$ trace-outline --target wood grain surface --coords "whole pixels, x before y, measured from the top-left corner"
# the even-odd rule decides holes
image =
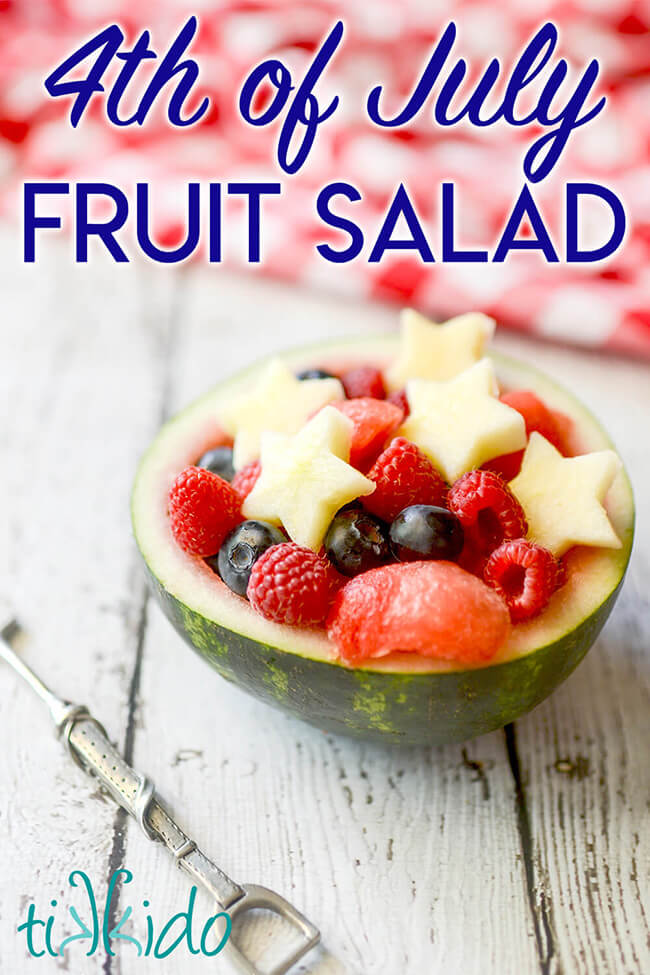
[[[133,765],[149,774],[185,829],[236,880],[262,883],[285,894],[321,926],[324,945],[295,968],[306,975],[430,975],[602,975],[650,972],[648,916],[650,864],[650,500],[650,368],[500,335],[500,348],[530,358],[577,392],[607,424],[632,475],[638,510],[636,546],[624,592],[602,636],[579,669],[550,699],[515,725],[462,746],[432,749],[383,749],[328,736],[263,705],[223,681],[185,647],[147,597],[129,524],[129,491],[139,456],[164,418],[236,368],[283,347],[335,335],[393,328],[396,312],[198,267],[173,271],[142,265],[73,267],[68,251],[49,246],[36,268],[5,261],[0,355],[2,562],[1,592],[26,627],[25,656],[62,695],[89,703]],[[212,961],[179,950],[164,961],[141,958],[125,943],[113,958],[72,945],[63,959],[30,958],[16,929],[31,902],[56,916],[56,931],[70,934],[68,873],[76,867],[85,870],[102,896],[112,870],[125,864],[135,875],[115,906],[114,919],[133,906],[132,933],[144,933],[145,898],[157,926],[187,906],[188,884],[161,849],[153,845],[76,769],[53,738],[41,706],[7,669],[0,670],[0,845],[0,971],[118,975],[232,970],[224,955]],[[261,919],[238,935],[254,955],[266,950],[272,929]],[[210,906],[197,900],[197,918],[207,918]]]

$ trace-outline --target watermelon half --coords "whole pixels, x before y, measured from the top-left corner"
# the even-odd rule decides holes
[[[182,552],[171,535],[166,509],[167,492],[175,475],[213,445],[218,434],[219,405],[254,382],[260,363],[209,391],[164,426],[140,463],[132,495],[133,530],[157,601],[176,629],[221,675],[262,700],[323,729],[367,739],[406,744],[438,744],[463,741],[501,727],[536,706],[573,671],[599,634],[617,599],[631,551],[634,523],[633,492],[626,472],[620,471],[606,499],[607,512],[622,543],[621,550],[577,548],[568,555],[568,579],[539,618],[513,627],[512,636],[489,665],[471,669],[406,653],[392,654],[353,670],[332,659],[332,648],[324,631],[300,629],[268,622],[254,612],[245,600],[233,594],[203,562]],[[518,361],[494,354],[493,359],[503,388],[534,390],[549,407],[563,412],[573,421],[572,452],[580,453],[612,447],[610,439],[592,415],[573,396],[538,371]],[[383,336],[303,348],[283,355],[293,369],[317,366],[337,371],[358,364],[386,365],[397,354],[397,336]]]

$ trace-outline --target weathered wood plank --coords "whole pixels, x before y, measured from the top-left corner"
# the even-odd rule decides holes
[[[55,689],[71,698],[88,702],[115,735],[125,726],[131,663],[137,638],[144,587],[136,569],[128,531],[128,503],[133,463],[160,420],[160,368],[166,361],[158,339],[159,328],[146,321],[155,298],[140,269],[76,268],[71,276],[68,256],[53,248],[36,267],[19,267],[13,260],[14,241],[2,240],[3,326],[0,365],[3,403],[2,460],[3,563],[0,593],[10,601],[29,633],[25,654]],[[32,901],[46,917],[51,897],[58,899],[56,935],[73,932],[66,905],[84,902],[67,888],[67,876],[74,867],[87,871],[99,893],[104,889],[116,808],[77,769],[55,741],[43,707],[6,667],[0,674],[0,724],[4,741],[0,756],[0,844],[3,856],[0,890],[0,969],[21,974],[29,962],[24,939],[14,930]],[[84,962],[84,972],[100,972],[104,960],[100,954]]]
[[[258,881],[283,891],[322,925],[326,951],[304,971],[415,972],[537,971],[537,952],[525,891],[511,775],[500,732],[463,748],[386,750],[330,738],[244,696],[210,671],[183,646],[153,606],[144,647],[140,713],[147,732],[136,737],[135,760],[153,775],[163,792],[177,800],[182,821],[201,845],[237,878]],[[178,407],[225,374],[283,346],[386,325],[386,310],[357,308],[284,288],[192,273],[188,285],[188,302],[176,350],[172,399]],[[155,857],[136,833],[130,830],[126,861],[145,887],[154,888],[160,919],[178,910],[186,895],[183,881],[162,856]],[[123,975],[139,970],[136,958],[122,959]]]
[[[650,970],[650,933],[646,908],[650,900],[650,780],[648,774],[647,742],[650,729],[650,601],[647,584],[650,543],[650,497],[644,487],[650,476],[650,457],[647,447],[647,424],[650,417],[650,385],[646,366],[620,362],[605,364],[601,359],[535,347],[541,366],[567,381],[602,419],[618,444],[636,488],[637,534],[630,569],[620,600],[599,641],[578,670],[547,702],[517,724],[516,739],[509,742],[519,764],[530,829],[528,849],[533,884],[531,898],[542,949],[543,972],[634,973]]]

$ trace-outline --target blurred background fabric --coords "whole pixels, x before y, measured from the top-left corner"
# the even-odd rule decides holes
[[[262,273],[359,297],[411,304],[440,318],[472,308],[484,310],[503,324],[560,341],[650,357],[650,5],[647,0],[510,0],[506,2],[419,0],[337,0],[212,2],[201,0],[0,0],[0,209],[3,220],[20,225],[21,181],[41,178],[104,179],[126,189],[140,179],[152,184],[152,233],[159,246],[172,246],[184,238],[188,180],[282,180],[283,198],[264,207]],[[492,247],[524,182],[521,159],[535,131],[498,125],[479,131],[466,126],[435,129],[428,106],[405,129],[377,130],[365,116],[365,99],[371,87],[381,82],[398,100],[409,92],[440,32],[451,18],[460,29],[453,55],[467,57],[476,75],[493,55],[508,67],[528,37],[548,18],[561,28],[560,53],[579,68],[597,56],[602,66],[596,94],[607,94],[608,105],[595,121],[574,133],[553,174],[532,190],[556,242],[563,241],[563,186],[571,178],[608,184],[626,202],[628,239],[610,262],[593,265],[548,265],[537,254],[515,254],[502,264],[423,265],[416,257],[392,254],[373,266],[360,258],[346,265],[330,265],[317,254],[314,244],[330,238],[314,212],[317,192],[326,183],[340,178],[359,186],[364,200],[348,212],[366,231],[367,248],[400,181],[408,187],[436,254],[439,238],[440,182],[456,181],[458,236],[463,247]],[[114,128],[106,122],[103,101],[96,97],[77,130],[68,125],[69,98],[49,99],[42,85],[48,73],[99,28],[116,20],[132,43],[144,27],[152,31],[152,46],[162,55],[190,13],[201,22],[190,51],[201,67],[200,91],[210,95],[212,106],[204,121],[190,129],[172,130],[159,103],[142,127]],[[236,109],[240,85],[254,64],[271,55],[281,56],[297,77],[302,73],[322,39],[339,16],[347,24],[344,41],[318,87],[322,106],[337,92],[341,100],[337,113],[320,129],[308,163],[292,178],[280,172],[275,161],[277,126],[262,130],[243,124]],[[245,267],[245,207],[230,200],[223,233],[229,265]],[[585,218],[584,239],[602,242],[609,234],[607,214],[600,209]]]

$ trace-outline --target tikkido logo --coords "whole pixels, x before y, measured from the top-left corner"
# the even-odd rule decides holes
[[[574,132],[597,118],[606,106],[606,96],[593,96],[601,65],[596,59],[572,73],[565,58],[557,57],[559,31],[553,22],[543,23],[524,45],[509,69],[494,56],[469,86],[467,61],[453,54],[458,29],[453,21],[443,30],[399,112],[387,116],[385,106],[392,96],[381,83],[372,87],[364,103],[368,124],[381,130],[404,128],[430,106],[432,126],[442,130],[462,124],[480,129],[502,125],[529,130],[531,140],[521,160],[525,181],[516,195],[497,240],[487,249],[461,249],[455,240],[459,206],[453,182],[441,182],[439,189],[440,238],[437,258],[407,187],[400,182],[372,239],[353,216],[363,193],[341,177],[317,191],[314,217],[343,236],[337,246],[323,242],[313,244],[321,258],[337,265],[360,258],[373,265],[395,251],[411,251],[423,263],[502,263],[515,251],[537,251],[546,262],[587,263],[605,260],[619,249],[625,238],[626,216],[622,201],[609,187],[594,182],[572,181],[552,198],[563,203],[563,247],[556,244],[530,187],[543,181],[554,169]],[[189,17],[161,59],[150,43],[150,32],[144,29],[131,48],[124,48],[125,34],[118,24],[111,24],[82,45],[53,70],[43,83],[50,98],[71,97],[70,124],[76,129],[91,102],[102,100],[106,122],[114,127],[143,126],[154,103],[165,97],[168,124],[184,130],[202,122],[211,105],[209,96],[195,92],[201,74],[196,60],[185,56],[198,29],[197,17]],[[89,238],[95,238],[118,264],[131,261],[122,239],[117,239],[135,209],[135,238],[140,252],[154,262],[172,264],[187,260],[202,242],[209,263],[221,263],[225,197],[244,197],[248,212],[247,263],[261,262],[262,208],[283,206],[284,184],[270,182],[187,183],[187,234],[176,248],[159,248],[150,237],[150,183],[137,182],[133,202],[122,188],[107,182],[79,182],[73,187],[75,260],[87,263]],[[344,22],[337,21],[319,46],[301,78],[294,77],[289,67],[277,57],[266,59],[251,69],[240,88],[238,106],[242,122],[255,128],[276,127],[275,163],[290,177],[306,164],[320,129],[337,111],[342,97],[336,93],[326,106],[320,104],[317,86],[344,40]],[[56,181],[24,183],[24,261],[35,262],[36,229],[61,229],[61,215],[36,215],[38,197],[71,194],[71,183]],[[605,208],[610,238],[587,249],[579,239],[585,202],[591,207]],[[155,69],[149,80],[141,75],[143,63],[154,61]],[[409,235],[399,236],[396,229],[405,222]],[[137,107],[125,116],[124,102]],[[97,210],[104,206],[104,219],[98,219]]]
[[[164,959],[183,945],[190,954],[211,957],[218,955],[226,945],[231,933],[231,918],[225,910],[208,917],[196,934],[194,913],[197,887],[191,886],[187,909],[174,914],[157,930],[152,915],[147,910],[144,917],[146,932],[142,940],[122,930],[133,915],[133,907],[127,906],[120,917],[116,918],[116,887],[121,877],[123,885],[133,881],[133,872],[121,867],[111,875],[102,911],[99,911],[96,897],[90,878],[83,870],[73,870],[67,879],[71,888],[78,888],[85,903],[81,909],[72,904],[68,906],[68,913],[77,929],[71,934],[57,933],[57,927],[63,927],[63,922],[58,920],[56,909],[45,918],[37,917],[35,903],[29,905],[26,919],[16,927],[19,934],[25,933],[27,951],[33,958],[48,956],[61,959],[74,943],[83,944],[89,957],[102,950],[109,956],[115,956],[114,945],[128,945],[137,952],[137,957]],[[145,910],[150,907],[150,901],[145,898],[141,904]],[[49,905],[55,909],[60,905],[54,898]]]

